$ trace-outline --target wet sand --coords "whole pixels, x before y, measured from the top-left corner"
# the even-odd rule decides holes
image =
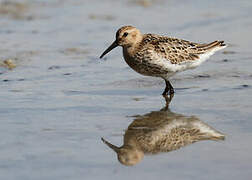
[[[0,65],[1,102],[0,107],[1,124],[0,129],[0,179],[106,179],[203,179],[249,179],[252,175],[251,167],[252,135],[251,131],[252,103],[252,57],[251,48],[252,14],[250,1],[211,1],[207,2],[197,1],[101,1],[61,0],[43,1],[20,1],[16,4],[0,2],[0,62],[11,58],[16,66],[12,70]],[[115,32],[121,25],[130,24],[136,26],[144,33],[151,32],[185,39],[197,42],[209,42],[215,40],[225,40],[229,47],[214,55],[197,69],[178,74],[172,78],[176,93],[170,105],[170,112],[187,116],[193,116],[226,135],[226,139],[220,142],[210,141],[201,141],[175,151],[146,156],[142,162],[132,167],[127,167],[120,164],[115,155],[99,138],[104,137],[119,146],[123,144],[123,135],[137,115],[141,116],[165,107],[165,101],[161,95],[165,83],[159,79],[141,76],[129,68],[123,60],[120,48],[115,49],[103,61],[98,58],[103,51],[115,38]]]

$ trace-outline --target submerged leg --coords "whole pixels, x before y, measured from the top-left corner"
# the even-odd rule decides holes
[[[168,95],[163,95],[163,96],[165,99],[166,103],[165,107],[160,110],[165,111],[169,109],[169,105],[174,95],[175,94],[171,94],[168,98]]]
[[[174,89],[169,81],[165,80],[166,86],[164,92],[162,94],[163,96],[167,96],[168,95],[168,91],[169,91],[170,99],[174,94]]]

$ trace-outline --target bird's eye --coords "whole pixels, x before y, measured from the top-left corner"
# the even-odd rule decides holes
[[[128,34],[126,31],[123,35],[123,37],[126,37]]]

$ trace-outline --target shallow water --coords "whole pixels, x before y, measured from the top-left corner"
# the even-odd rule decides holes
[[[112,179],[152,179],[156,178],[183,179],[249,179],[252,175],[251,166],[252,136],[251,129],[252,105],[251,38],[252,22],[251,1],[220,1],[214,0],[205,2],[199,1],[116,1],[112,0],[106,1],[57,0],[43,1],[20,0],[10,4],[1,2],[0,7],[0,60],[12,59],[17,66],[13,71],[0,66],[1,101],[0,106],[1,123],[0,128],[0,179]],[[124,24],[135,25],[144,32],[150,32],[183,38],[193,41],[209,42],[218,39],[224,39],[229,46],[223,52],[218,52],[200,67],[174,76],[171,81],[175,88],[176,93],[170,105],[171,112],[187,116],[194,116],[226,135],[225,141],[201,141],[176,151],[154,155],[145,156],[142,162],[132,167],[123,166],[117,160],[116,154],[101,141],[101,136],[119,146],[123,144],[123,133],[137,116],[160,110],[166,104],[161,95],[165,84],[159,79],[144,77],[131,70],[123,60],[120,48],[115,49],[103,60],[97,59],[103,51],[114,39],[116,30]]]

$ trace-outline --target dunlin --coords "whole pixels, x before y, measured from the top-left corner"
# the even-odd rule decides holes
[[[185,40],[163,36],[152,34],[143,34],[136,28],[132,26],[124,26],[119,29],[116,34],[116,39],[103,53],[100,57],[101,58],[113,49],[118,46],[122,46],[123,50],[123,55],[126,62],[132,69],[139,73],[143,75],[149,76],[160,77],[164,79],[166,84],[165,90],[163,91],[163,95],[167,97],[168,91],[171,98],[174,93],[174,89],[169,81],[169,78],[178,72],[184,71],[188,69],[192,69],[197,67],[217,51],[222,49],[226,47],[223,41],[216,41],[209,43],[196,43]]]

